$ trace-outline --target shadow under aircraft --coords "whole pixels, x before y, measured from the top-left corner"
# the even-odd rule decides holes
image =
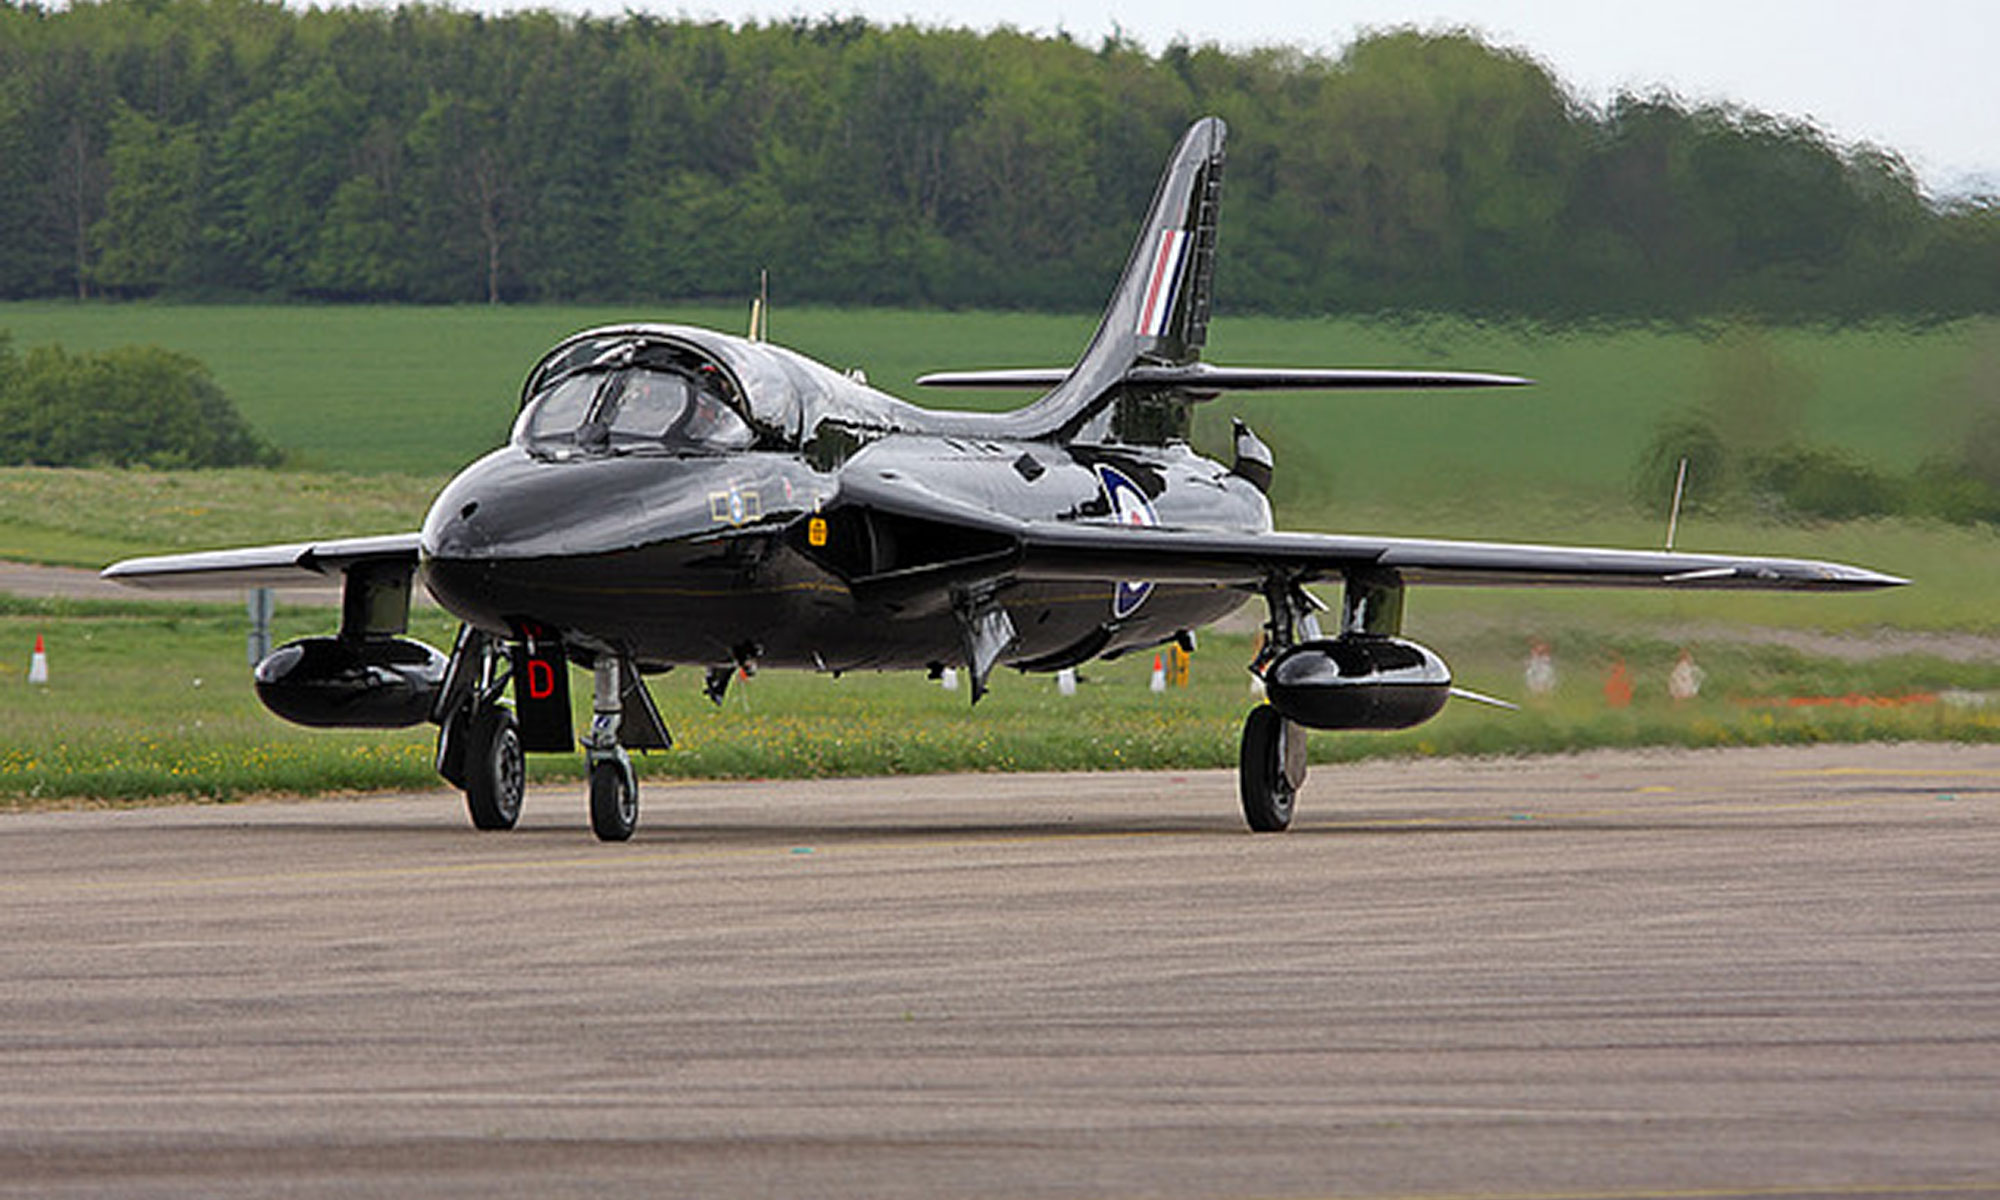
[[[1178,640],[1260,596],[1268,614],[1254,663],[1268,698],[1250,711],[1242,735],[1239,795],[1252,830],[1286,829],[1305,774],[1307,729],[1398,729],[1430,719],[1458,692],[1442,659],[1402,634],[1404,588],[1424,584],[1846,591],[1905,582],[1856,566],[1792,559],[1274,531],[1266,492],[1274,466],[1269,449],[1239,420],[1231,463],[1200,456],[1188,444],[1192,407],[1228,391],[1496,387],[1527,383],[1517,376],[1445,371],[1232,367],[1204,363],[1226,127],[1213,117],[1195,122],[1174,150],[1101,324],[1070,368],[955,372],[924,377],[926,385],[1032,388],[1039,398],[1008,413],[928,410],[762,339],[676,325],[635,323],[588,329],[557,344],[528,373],[510,440],[454,477],[415,532],[125,560],[104,576],[145,588],[288,585],[313,574],[343,581],[339,631],[283,645],[255,667],[257,694],[280,717],[315,726],[438,725],[436,769],[464,794],[475,827],[506,830],[517,822],[526,788],[525,753],[574,753],[569,668],[590,672],[592,720],[582,734],[592,830],[603,840],[629,839],[638,821],[638,788],[627,751],[671,746],[644,678],[680,665],[699,669],[718,703],[736,671],[757,667],[823,671],[965,668],[975,704],[999,665],[1045,673]],[[449,654],[404,636],[415,580],[463,623]],[[1339,582],[1343,598],[1324,631],[1308,584]]]

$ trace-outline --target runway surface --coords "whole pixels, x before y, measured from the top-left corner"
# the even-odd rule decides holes
[[[0,817],[0,1195],[677,1195],[931,1197],[1641,1197],[2000,1196],[2000,749],[1909,745],[1317,768],[1289,835],[1242,833],[1229,774],[986,777],[647,786],[639,838],[620,847],[590,840],[579,785],[538,788],[517,832],[475,835],[455,794]]]

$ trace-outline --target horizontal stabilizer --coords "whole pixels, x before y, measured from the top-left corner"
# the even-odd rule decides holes
[[[1479,372],[1346,368],[1284,368],[1228,367],[1198,362],[1176,365],[1139,364],[1127,369],[1117,382],[1150,387],[1175,387],[1197,394],[1230,391],[1387,390],[1523,386],[1533,382],[1525,377]],[[977,388],[1050,388],[1061,382],[1068,371],[1057,367],[927,373],[916,381],[923,386]]]
[[[919,386],[969,388],[1021,388],[1046,389],[1056,386],[1069,374],[1069,368],[1021,368],[1007,369],[935,372],[920,376],[916,381]]]

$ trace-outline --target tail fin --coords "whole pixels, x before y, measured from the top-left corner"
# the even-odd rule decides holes
[[[1184,135],[1160,181],[1142,230],[1093,340],[1077,367],[1080,373],[1102,362],[1120,372],[1136,364],[1179,365],[1199,360],[1209,322],[1226,127],[1219,117],[1196,122]]]
[[[930,423],[941,432],[987,433],[1019,437],[1154,444],[1187,437],[1192,405],[1230,390],[1310,390],[1467,388],[1522,385],[1531,381],[1517,376],[1475,372],[1383,369],[1220,367],[1201,362],[1209,319],[1226,125],[1217,117],[1198,120],[1182,137],[1163,174],[1131,255],[1092,340],[1074,367],[937,372],[917,379],[925,386],[1051,389],[1033,404],[1006,414],[939,413]]]
[[[1186,365],[1199,361],[1208,326],[1226,126],[1218,117],[1198,120],[1181,138],[1159,182],[1141,231],[1093,338],[1077,363],[1039,401],[1008,415],[1007,424],[1023,436],[1074,438],[1105,416],[1115,401],[1134,398],[1126,377],[1134,367]],[[1053,381],[1047,372],[1021,372],[1010,382],[994,377],[1001,373],[971,372],[927,377],[925,382],[964,386],[1014,386]],[[1160,441],[1118,418],[1120,436],[1132,441]],[[1176,401],[1181,423],[1185,424],[1185,401]]]

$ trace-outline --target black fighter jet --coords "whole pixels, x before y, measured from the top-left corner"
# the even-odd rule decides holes
[[[1445,663],[1400,633],[1406,584],[1562,585],[1714,589],[1850,590],[1902,584],[1896,577],[1829,562],[1586,548],[1274,532],[1267,501],[1273,456],[1239,421],[1231,464],[1199,456],[1187,443],[1192,406],[1226,391],[1511,386],[1519,377],[1453,372],[1223,367],[1204,363],[1226,126],[1211,118],[1193,124],[1174,151],[1099,328],[1074,367],[929,375],[924,384],[1036,388],[1041,397],[1010,413],[940,411],[914,406],[773,343],[663,323],[585,330],[558,344],[529,371],[509,443],[467,467],[436,498],[419,532],[127,560],[103,574],[138,587],[281,585],[314,575],[344,580],[339,632],[283,645],[255,668],[257,693],[281,717],[321,727],[438,724],[436,769],[465,795],[475,827],[511,828],[523,803],[525,752],[574,752],[568,665],[591,672],[593,718],[584,736],[592,830],[603,840],[629,839],[637,822],[637,788],[627,750],[671,745],[643,678],[679,665],[700,668],[716,701],[740,668],[968,670],[975,703],[998,665],[1044,673],[1177,640],[1261,595],[1269,615],[1253,669],[1269,697],[1249,714],[1241,740],[1240,794],[1252,830],[1286,829],[1305,770],[1305,730],[1405,728],[1432,717],[1455,691]],[[404,636],[414,579],[463,622],[449,655]],[[1321,629],[1309,583],[1343,584],[1331,637]]]

